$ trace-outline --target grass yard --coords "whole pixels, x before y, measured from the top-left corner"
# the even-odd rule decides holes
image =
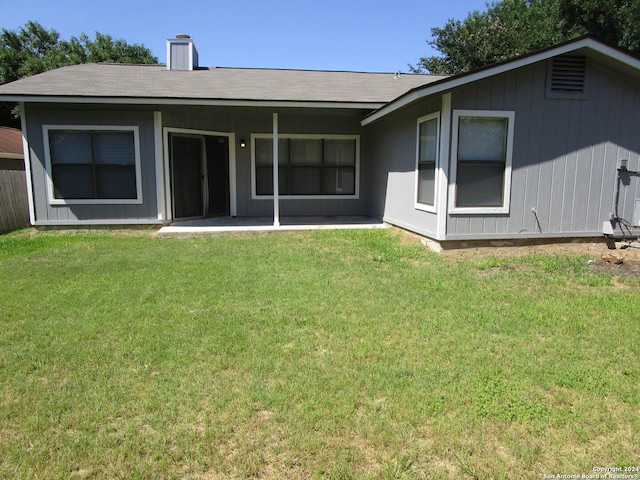
[[[390,479],[394,478],[531,479],[552,475],[594,475],[594,468],[640,467],[640,279],[619,279],[590,267],[585,256],[543,255],[449,259],[430,253],[419,244],[402,242],[394,231],[371,230],[183,239],[158,239],[148,232],[54,233],[20,233],[0,237],[0,478],[184,478],[189,479],[266,478]]]

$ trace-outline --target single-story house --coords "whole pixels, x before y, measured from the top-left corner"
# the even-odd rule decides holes
[[[31,223],[36,226],[162,224],[217,215],[233,217],[272,217],[276,226],[281,216],[371,216],[440,242],[508,239],[517,240],[640,235],[640,189],[635,172],[640,170],[640,58],[587,36],[462,75],[447,76],[329,71],[199,67],[193,39],[182,35],[167,40],[167,65],[86,64],[61,68],[0,86],[0,100],[20,103],[24,141]]]

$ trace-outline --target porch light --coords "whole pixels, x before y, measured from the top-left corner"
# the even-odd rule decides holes
[[[246,142],[244,138],[240,140],[240,146],[241,148],[245,148],[246,146]]]

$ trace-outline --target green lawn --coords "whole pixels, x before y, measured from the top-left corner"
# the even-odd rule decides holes
[[[520,479],[562,474],[594,474],[594,467],[640,467],[640,280],[616,280],[589,267],[586,257],[530,255],[517,257],[450,260],[426,251],[420,244],[407,244],[391,231],[373,230],[157,240],[150,232],[20,233],[0,237],[0,478],[336,478]]]

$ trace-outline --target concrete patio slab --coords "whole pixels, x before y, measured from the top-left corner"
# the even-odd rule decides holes
[[[366,229],[387,228],[387,225],[378,219],[365,216],[302,216],[300,217],[281,217],[279,226],[274,226],[272,217],[216,217],[190,220],[178,221],[166,226],[161,227],[158,232],[158,236],[182,236],[228,234],[233,233],[249,233],[321,230],[356,229]]]

